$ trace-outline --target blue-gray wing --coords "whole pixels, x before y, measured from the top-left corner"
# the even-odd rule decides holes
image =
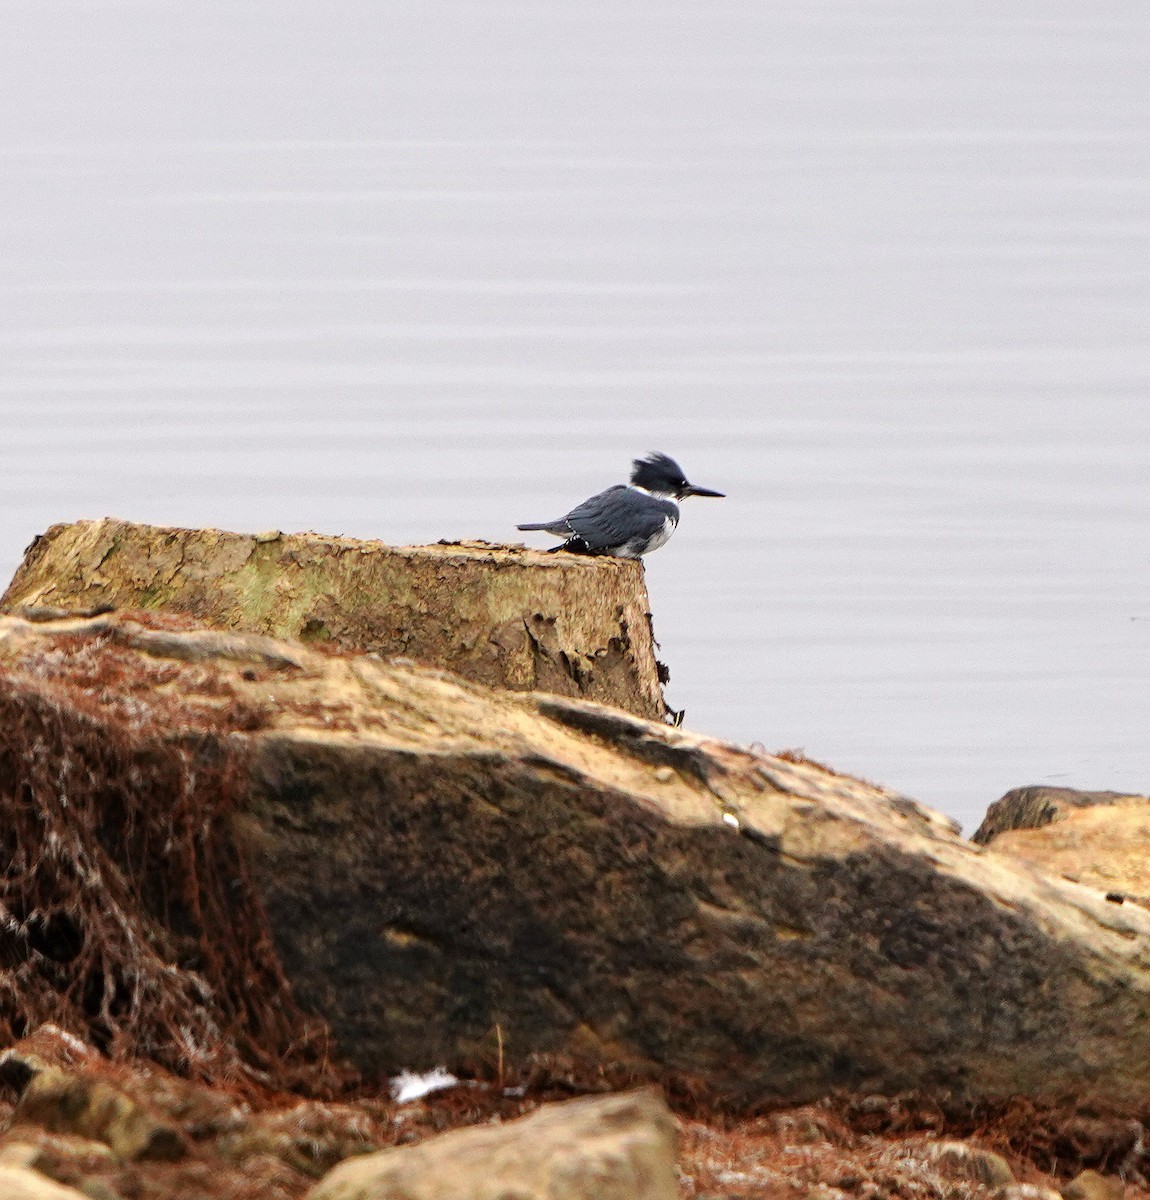
[[[655,536],[663,527],[668,518],[674,519],[678,514],[674,505],[623,485],[616,485],[582,502],[564,518],[565,524],[592,552],[618,547],[632,541],[645,541]]]

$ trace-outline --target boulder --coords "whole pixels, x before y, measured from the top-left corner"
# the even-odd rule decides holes
[[[414,1146],[380,1151],[348,1160],[336,1167],[311,1190],[307,1200],[496,1200],[509,1196],[519,1200],[678,1200],[675,1123],[664,1101],[652,1091],[641,1091],[604,1097],[579,1099],[552,1105],[518,1121],[455,1131]]]
[[[177,909],[185,926],[201,913],[260,914],[296,1003],[327,1020],[339,1052],[371,1075],[445,1065],[456,1073],[517,1076],[549,1061],[579,1077],[653,1078],[740,1109],[808,1100],[836,1089],[982,1099],[1020,1095],[1053,1102],[1089,1093],[1095,1103],[1140,1112],[1150,1103],[1150,913],[962,840],[951,821],[900,795],[806,762],[769,756],[569,697],[492,690],[434,670],[218,631],[157,629],[108,615],[49,623],[0,618],[0,692],[8,736],[26,711],[50,711],[57,731],[73,711],[120,756],[116,776],[98,794],[103,808],[172,742],[181,752],[172,762],[199,782],[211,763],[232,797],[211,819],[228,837],[199,840],[198,904]],[[15,818],[31,806],[60,804],[59,752],[38,733],[0,764],[0,805]],[[250,960],[217,952],[216,997],[258,993]],[[171,795],[152,786],[133,792],[135,811],[169,811]],[[84,783],[104,760],[76,755],[66,782]],[[173,866],[160,858],[148,886],[159,887]],[[200,837],[193,807],[179,821]]]
[[[1012,789],[990,806],[982,822],[970,839],[977,844],[989,844],[1002,834],[1016,830],[1039,829],[1060,820],[1079,810],[1099,806],[1109,807],[1126,801],[1146,802],[1146,797],[1111,791],[1085,791],[1069,788],[1035,785]]]
[[[1049,873],[1100,890],[1116,905],[1128,900],[1150,906],[1150,797],[1111,792],[1077,792],[1071,789],[1025,788],[1008,793],[992,807],[975,837],[995,852],[1025,861]]]
[[[239,534],[211,529],[163,528],[110,519],[54,525],[34,541],[0,603],[0,611],[36,616],[118,609],[158,609],[185,614],[208,626],[299,640],[318,647],[400,656],[447,669],[486,686],[548,691],[607,703],[651,719],[667,719],[656,656],[642,565],[638,561],[547,552],[473,542],[401,547],[310,533]]]

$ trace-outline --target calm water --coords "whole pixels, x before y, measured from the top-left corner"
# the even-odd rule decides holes
[[[662,448],[729,500],[689,502],[677,537],[647,562],[657,632],[673,675],[669,698],[694,728],[773,749],[789,747],[903,790],[973,825],[1003,789],[1028,782],[1150,790],[1150,495],[1150,11],[1143,0],[805,0],[801,3],[424,4],[0,0],[6,49],[0,99],[0,576],[8,578],[29,538],[52,521],[109,514],[160,523],[316,530],[411,543],[453,537],[515,538],[516,521],[547,518],[624,475],[633,454]]]

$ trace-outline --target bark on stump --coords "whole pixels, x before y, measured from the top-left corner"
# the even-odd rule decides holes
[[[53,526],[34,541],[0,602],[0,612],[30,615],[91,613],[102,609],[175,611],[217,628],[266,634],[323,647],[401,657],[449,670],[486,686],[576,696],[615,706],[649,719],[666,720],[642,565],[636,561],[605,557],[592,558],[474,542],[402,547],[314,534],[246,534],[149,526],[107,518]]]

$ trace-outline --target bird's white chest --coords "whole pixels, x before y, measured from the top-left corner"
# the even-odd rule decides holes
[[[654,536],[648,544],[646,550],[647,553],[659,548],[667,542],[676,528],[677,523],[670,515],[664,518],[662,527]]]
[[[616,557],[640,558],[664,545],[676,528],[677,521],[669,515],[664,518],[662,526],[652,535],[646,538],[636,538],[615,550]]]

